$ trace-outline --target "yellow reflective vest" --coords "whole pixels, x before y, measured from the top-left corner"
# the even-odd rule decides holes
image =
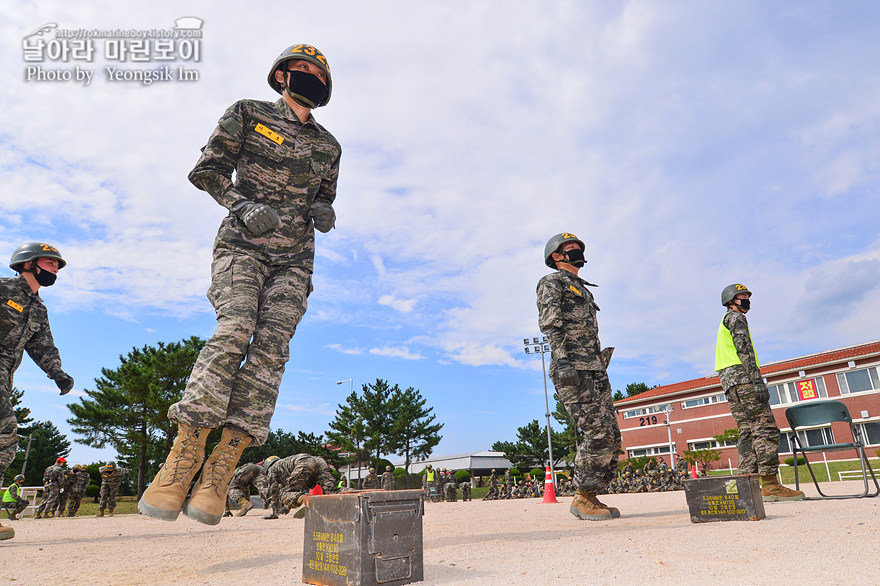
[[[426,477],[428,482],[433,482],[435,478],[435,471],[433,469],[426,471]]]
[[[738,364],[742,364],[735,347],[731,333],[724,324],[724,319],[723,317],[718,330],[716,345],[715,362],[715,371],[719,372],[724,369]],[[754,349],[754,344],[749,331],[750,340],[752,343],[752,348],[756,358],[756,366],[759,366],[756,353]]]

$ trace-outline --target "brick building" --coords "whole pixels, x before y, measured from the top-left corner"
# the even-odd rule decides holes
[[[727,468],[729,461],[735,469],[738,460],[736,446],[732,444],[720,446],[712,437],[736,427],[717,375],[657,387],[644,393],[615,402],[624,452],[620,459],[641,456],[655,456],[670,463],[670,443],[674,453],[695,449],[718,448],[722,450],[721,460],[712,467]],[[870,458],[880,446],[880,340],[873,342],[829,351],[765,365],[760,368],[770,391],[772,412],[782,433],[779,453],[781,461],[791,456],[790,438],[791,432],[785,417],[786,408],[801,401],[839,400],[845,403],[855,424],[861,429]],[[836,424],[798,432],[802,445],[850,442],[852,438],[847,424]],[[828,460],[857,458],[855,451],[827,452]],[[822,453],[810,455],[810,461],[822,460]]]

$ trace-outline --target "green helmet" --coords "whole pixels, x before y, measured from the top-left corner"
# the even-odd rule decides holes
[[[722,306],[727,307],[738,294],[745,293],[751,297],[752,293],[744,284],[731,284],[724,288],[721,294],[721,300]]]
[[[318,107],[326,105],[329,101],[332,91],[332,81],[328,63],[324,55],[316,48],[310,45],[304,44],[295,44],[285,49],[275,60],[267,76],[267,80],[271,88],[280,94],[284,91],[282,85],[275,77],[275,73],[285,62],[296,59],[308,61],[316,65],[323,71],[326,76],[327,88],[327,97],[320,103],[313,107]]]
[[[31,242],[20,245],[13,253],[9,265],[11,269],[19,273],[23,271],[23,264],[41,258],[52,258],[57,260],[59,265],[59,269],[65,266],[66,262],[62,257],[60,253],[55,247],[45,243]]]
[[[105,466],[109,469],[115,469],[116,465],[115,462],[108,462]]]
[[[273,455],[268,457],[263,461],[262,466],[264,471],[268,471],[273,464],[280,459],[277,455]]]
[[[573,234],[569,233],[561,233],[552,237],[545,246],[544,251],[545,264],[549,267],[555,269],[556,267],[555,261],[552,258],[552,254],[559,251],[560,248],[567,242],[575,242],[580,246],[581,250],[585,252],[585,244]]]
[[[15,476],[13,480],[15,483],[22,482],[26,479],[25,478],[22,474],[19,474]]]

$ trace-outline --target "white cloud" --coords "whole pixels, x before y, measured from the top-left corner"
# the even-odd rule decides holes
[[[417,300],[413,299],[399,299],[391,295],[383,295],[378,300],[379,305],[383,305],[388,306],[402,313],[411,313],[413,310]]]
[[[425,358],[417,353],[413,353],[407,347],[382,347],[384,348],[375,347],[370,349],[369,353],[373,355],[405,359],[406,360],[421,360]]]
[[[344,354],[355,355],[359,355],[363,353],[363,350],[359,348],[344,348],[341,344],[335,343],[333,344],[325,345],[325,349],[326,348],[340,352]]]

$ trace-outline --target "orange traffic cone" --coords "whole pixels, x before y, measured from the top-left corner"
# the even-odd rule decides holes
[[[542,503],[554,503],[558,504],[559,502],[556,498],[555,489],[552,478],[551,468],[548,465],[546,469],[545,480],[545,485],[544,498]]]
[[[310,488],[309,495],[315,496],[313,495],[322,495],[323,491],[320,485],[316,484],[311,490]]]
[[[691,470],[691,478],[693,479],[697,479],[698,477],[698,473],[696,464],[694,464]]]

